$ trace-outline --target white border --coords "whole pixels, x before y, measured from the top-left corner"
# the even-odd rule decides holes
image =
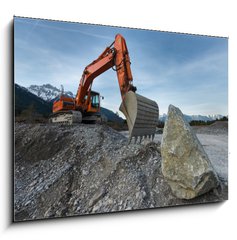
[[[9,0],[1,2],[0,15],[1,36],[5,37],[0,41],[1,65],[1,84],[0,88],[1,104],[1,127],[0,192],[1,200],[0,229],[1,239],[70,239],[74,238],[113,239],[149,239],[153,238],[162,239],[223,239],[236,235],[235,223],[230,217],[235,216],[237,203],[236,190],[237,166],[236,153],[234,152],[236,139],[234,137],[236,130],[235,126],[237,119],[235,110],[234,99],[236,95],[236,70],[237,36],[235,23],[236,18],[234,1],[206,1],[202,0],[196,1],[181,0],[177,1],[168,0],[164,1],[127,1],[123,0],[117,1],[106,0],[94,1],[76,1],[69,0],[62,2],[55,0],[32,1],[26,0],[17,1]],[[59,220],[35,222],[20,224],[9,224],[9,214],[11,187],[9,183],[10,140],[10,111],[12,107],[10,103],[10,85],[9,78],[11,67],[9,63],[9,43],[9,26],[13,15],[31,17],[49,18],[56,20],[63,20],[129,27],[190,33],[213,35],[229,37],[229,115],[230,121],[229,136],[229,184],[230,192],[228,201],[220,204],[211,204],[195,206],[170,208],[110,215],[99,215],[92,217],[82,217]]]

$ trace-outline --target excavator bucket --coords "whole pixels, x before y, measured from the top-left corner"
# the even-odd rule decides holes
[[[157,123],[158,125],[159,109],[157,103],[145,97],[135,93],[131,91],[130,91],[125,94],[125,95],[124,99],[120,106],[120,111],[124,114],[126,118],[129,131],[129,141],[130,143],[133,137],[135,138],[135,143],[137,140],[139,136],[140,138],[140,142],[144,136],[144,138],[148,137],[154,139]]]

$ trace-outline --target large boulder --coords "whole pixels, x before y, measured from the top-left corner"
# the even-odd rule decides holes
[[[178,198],[187,199],[192,199],[211,190],[219,185],[219,181],[210,161],[201,144],[188,123],[179,109],[172,105],[170,105],[168,111],[168,116],[165,124],[161,146],[162,164],[162,172],[173,192]]]

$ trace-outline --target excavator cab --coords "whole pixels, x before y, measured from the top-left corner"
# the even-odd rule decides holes
[[[83,112],[83,117],[82,122],[87,123],[92,123],[101,122],[100,105],[100,94],[97,92],[93,91],[89,91],[85,97],[85,100],[89,103],[85,104],[87,105],[87,109]],[[90,100],[88,102],[88,96]]]
[[[90,102],[88,106],[87,112],[94,112],[92,113],[100,112],[100,94],[98,92],[92,91],[90,93]]]

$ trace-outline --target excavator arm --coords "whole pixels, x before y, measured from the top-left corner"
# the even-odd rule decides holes
[[[129,90],[136,92],[136,87],[133,86],[132,81],[133,80],[130,65],[130,60],[128,51],[125,40],[120,34],[117,34],[114,41],[110,46],[105,49],[101,55],[84,69],[80,82],[75,100],[76,108],[87,110],[87,102],[85,98],[86,95],[90,94],[92,84],[94,79],[101,74],[114,66],[116,71],[120,89],[122,99],[124,99],[125,95]]]

